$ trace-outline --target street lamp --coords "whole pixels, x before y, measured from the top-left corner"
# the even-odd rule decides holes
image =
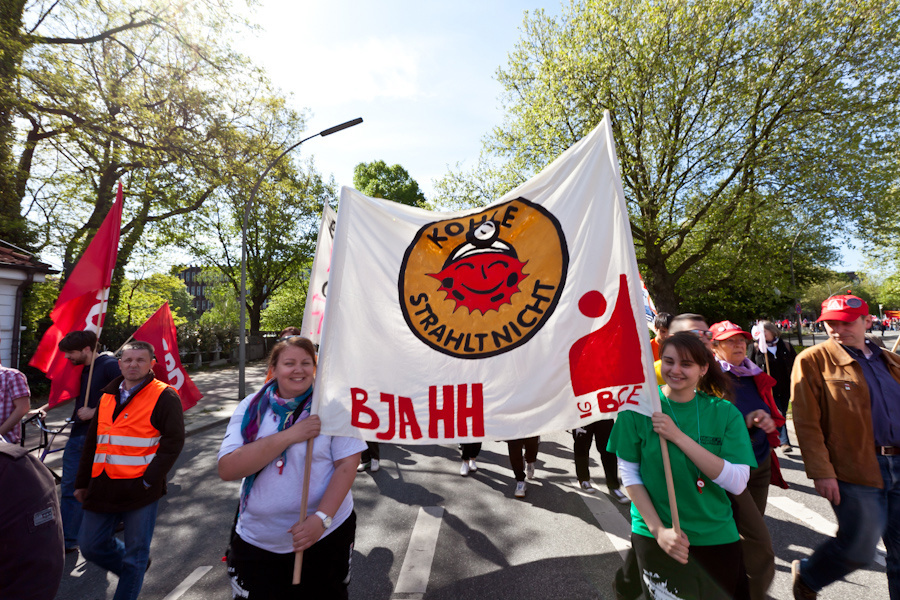
[[[256,181],[245,205],[242,227],[241,283],[240,298],[239,366],[239,401],[246,396],[246,379],[245,375],[246,357],[246,274],[247,252],[247,233],[250,212],[258,190],[263,180],[270,171],[283,157],[306,141],[318,136],[324,137],[362,123],[363,118],[357,118],[327,129],[303,139],[289,147],[270,163]]]

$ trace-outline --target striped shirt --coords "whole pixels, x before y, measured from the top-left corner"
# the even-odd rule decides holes
[[[25,376],[18,370],[0,366],[0,424],[4,423],[15,411],[14,400],[23,397],[30,397],[30,391]],[[12,443],[18,443],[21,437],[21,428],[17,426],[3,436]]]

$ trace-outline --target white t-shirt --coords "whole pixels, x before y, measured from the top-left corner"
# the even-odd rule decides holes
[[[292,444],[287,450],[283,471],[280,475],[274,460],[259,473],[254,482],[247,504],[238,521],[236,531],[248,543],[271,552],[283,554],[293,552],[292,539],[289,529],[299,520],[307,443]],[[307,516],[315,513],[334,472],[334,462],[365,450],[365,442],[356,438],[319,435],[314,441]],[[243,446],[241,425],[253,393],[240,403],[231,418],[217,460]],[[349,517],[353,509],[352,493],[348,492],[333,519],[332,526],[325,531],[323,538],[333,531]],[[260,424],[258,439],[277,433],[277,418],[270,408]]]

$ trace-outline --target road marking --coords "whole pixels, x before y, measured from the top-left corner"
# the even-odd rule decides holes
[[[767,502],[789,515],[806,524],[818,532],[831,537],[835,536],[838,528],[836,524],[825,518],[802,504],[784,496],[770,496]],[[877,547],[878,553],[876,553],[875,560],[880,566],[886,566],[886,562],[882,553],[886,553],[886,549],[881,541]]]
[[[398,593],[402,595],[403,600],[421,600],[424,596],[429,579],[438,537],[444,511],[443,507],[431,506],[433,507],[420,507],[417,518],[394,592],[394,598],[399,599]]]
[[[212,569],[212,566],[203,566],[197,568],[171,592],[166,596],[165,596],[163,600],[177,600],[208,572]]]
[[[598,523],[622,558],[624,560],[631,545],[630,541],[631,533],[631,523],[623,517],[619,511],[606,495],[599,492],[595,495],[581,494],[584,502]]]

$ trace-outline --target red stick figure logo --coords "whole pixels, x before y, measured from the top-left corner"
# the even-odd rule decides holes
[[[607,324],[578,340],[570,348],[569,357],[571,382],[575,396],[582,396],[605,388],[644,383],[640,342],[635,323],[626,276],[622,273],[619,277],[619,288],[615,306]],[[593,290],[583,295],[578,304],[580,312],[587,317],[594,319],[603,315],[607,309],[607,301],[599,291]]]

